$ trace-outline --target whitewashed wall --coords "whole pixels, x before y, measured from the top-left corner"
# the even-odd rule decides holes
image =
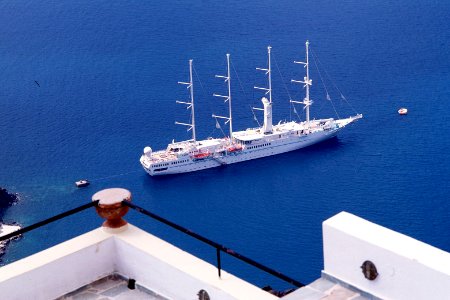
[[[73,239],[13,263],[0,268],[0,299],[19,300],[27,299],[44,300],[53,299],[101,278],[113,272],[113,253],[114,241],[106,236],[94,231]]]
[[[216,267],[153,236],[137,228],[132,226],[133,235],[128,232],[121,233],[116,240],[117,258],[117,271],[136,280],[136,282],[164,296],[174,299],[198,299],[197,293],[202,289],[208,292],[211,299],[229,300],[233,299],[260,300],[274,300],[278,298],[222,270],[222,277],[218,278],[218,271]],[[210,251],[216,251],[212,247]]]
[[[343,212],[323,222],[324,264],[324,273],[336,278],[372,295],[384,299],[450,299],[450,253],[441,250],[406,236],[347,213]],[[365,278],[360,267],[366,259],[372,261],[375,265],[379,274],[375,280],[371,281]]]
[[[43,300],[52,299],[64,295],[96,280],[116,272],[126,277],[135,279],[137,283],[147,288],[171,299],[198,299],[197,293],[202,289],[207,291],[212,299],[220,300],[243,299],[274,300],[278,298],[222,270],[222,278],[219,278],[215,267],[136,227],[129,224],[127,230],[114,233],[108,232],[100,228],[16,262],[0,268],[0,299],[16,300],[30,299]]]

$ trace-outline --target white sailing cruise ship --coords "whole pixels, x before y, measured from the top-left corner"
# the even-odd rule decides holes
[[[182,173],[196,171],[249,160],[265,157],[296,150],[324,141],[333,137],[346,126],[363,117],[359,114],[342,119],[329,118],[325,119],[311,120],[309,109],[313,102],[310,98],[310,88],[312,81],[309,76],[309,42],[306,41],[306,62],[294,62],[305,66],[306,74],[303,81],[293,80],[291,82],[303,84],[306,88],[306,94],[303,101],[289,100],[294,104],[304,104],[307,120],[300,122],[291,121],[272,125],[272,116],[271,46],[268,47],[268,68],[256,68],[268,74],[268,88],[254,87],[257,89],[264,90],[268,98],[262,97],[264,116],[264,122],[262,126],[257,128],[250,128],[243,131],[233,132],[231,103],[232,99],[231,94],[230,55],[227,53],[227,76],[216,75],[216,77],[223,78],[228,85],[228,96],[213,94],[226,100],[229,106],[229,116],[212,115],[215,119],[225,119],[229,127],[230,137],[220,138],[210,138],[203,140],[196,140],[192,64],[192,60],[189,61],[190,71],[190,81],[179,83],[187,85],[190,91],[190,102],[177,101],[177,103],[185,104],[191,109],[193,121],[189,124],[176,122],[176,124],[188,126],[188,130],[192,130],[192,139],[184,141],[170,143],[165,150],[153,151],[149,146],[145,147],[140,161],[146,172],[152,176]]]

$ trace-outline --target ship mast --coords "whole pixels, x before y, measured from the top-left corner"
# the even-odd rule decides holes
[[[309,108],[312,104],[313,102],[310,98],[309,92],[309,88],[312,84],[312,80],[309,77],[309,41],[306,41],[305,45],[306,47],[306,62],[302,62],[294,61],[294,63],[304,65],[306,69],[306,76],[304,77],[304,81],[295,80],[291,80],[291,82],[304,84],[304,87],[306,87],[306,93],[305,97],[303,101],[296,101],[292,100],[289,102],[294,103],[304,104],[306,111],[306,120],[308,125],[309,125],[310,117],[310,112]]]
[[[193,61],[191,58],[189,61],[189,70],[190,78],[189,82],[177,82],[180,84],[187,85],[187,87],[190,91],[190,102],[178,101],[175,102],[178,103],[187,105],[187,109],[191,109],[192,117],[192,119],[191,124],[178,122],[174,123],[180,125],[188,126],[188,131],[192,130],[192,139],[195,143],[196,139],[195,122],[194,98],[193,87],[193,77],[192,73],[193,65]]]
[[[225,103],[228,102],[229,113],[229,117],[220,116],[213,114],[212,117],[217,119],[218,118],[224,119],[228,120],[224,123],[226,124],[229,123],[229,128],[230,140],[232,140],[232,131],[233,133],[232,124],[232,110],[231,99],[232,101],[231,92],[231,86],[230,65],[230,54],[226,54],[227,60],[227,76],[219,75],[215,75],[216,78],[221,78],[225,79],[225,82],[227,82],[228,91],[228,95],[226,96],[217,94],[213,94],[213,96],[223,98],[225,99]]]
[[[268,51],[268,68],[256,68],[257,70],[264,71],[267,76],[268,74],[268,88],[258,87],[256,86],[253,88],[266,91],[265,95],[269,94],[269,103],[272,103],[272,90],[271,71],[271,46],[269,46],[267,47]]]
[[[253,88],[266,91],[265,95],[269,94],[269,99],[268,99],[264,96],[261,100],[263,104],[264,108],[263,109],[259,108],[252,108],[258,110],[263,110],[264,112],[264,118],[263,131],[265,134],[272,133],[272,92],[271,69],[271,46],[267,46],[268,52],[268,68],[256,68],[257,70],[264,71],[267,76],[268,74],[268,88],[258,87],[256,86]]]

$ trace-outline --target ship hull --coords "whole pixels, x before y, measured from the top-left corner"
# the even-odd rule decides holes
[[[163,168],[157,169],[153,169],[145,163],[145,156],[141,157],[141,163],[146,172],[152,176],[157,176],[192,172],[217,167],[224,165],[232,164],[255,159],[266,157],[297,150],[322,142],[336,136],[340,128],[334,130],[317,132],[306,135],[296,136],[280,140],[271,141],[269,146],[253,149],[244,148],[243,150],[221,156],[212,156],[199,160],[190,160],[183,164],[168,165]]]

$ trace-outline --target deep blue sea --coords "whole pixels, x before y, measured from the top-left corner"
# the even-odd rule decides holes
[[[450,154],[450,1],[356,1],[253,0],[243,1],[111,1],[1,0],[0,5],[0,186],[20,195],[20,202],[9,208],[4,216],[5,222],[17,222],[25,226],[89,202],[95,192],[107,187],[123,187],[132,191],[134,203],[220,243],[307,284],[319,277],[323,264],[321,225],[324,220],[342,211],[347,211],[450,252],[450,201]],[[291,84],[290,79],[302,79],[305,70],[293,60],[304,60],[307,38],[319,65],[326,69],[322,74],[326,86],[339,114],[344,117],[354,114],[340,97],[340,91],[364,118],[341,133],[338,138],[310,148],[277,156],[199,172],[161,178],[151,178],[140,167],[139,158],[144,147],[163,148],[171,141],[191,138],[185,127],[175,125],[174,121],[189,122],[189,112],[175,101],[188,99],[187,89],[176,82],[188,80],[188,59],[194,59],[196,107],[198,137],[221,136],[210,114],[224,114],[227,106],[212,93],[226,93],[225,86],[214,74],[226,75],[226,53],[231,53],[234,127],[239,130],[256,126],[250,107],[260,105],[261,92],[253,89],[254,85],[265,85],[264,74],[256,71],[255,67],[266,67],[268,45],[273,46],[274,123],[292,118],[288,96],[301,100],[304,92],[301,87]],[[101,222],[92,209],[29,233],[10,244],[1,264],[9,263],[100,226]],[[127,216],[128,221],[210,262],[215,263],[215,250],[132,211]],[[232,258],[223,257],[223,268],[260,286],[268,284],[283,289],[286,285]],[[315,67],[311,61],[312,98],[315,102],[310,113],[316,117],[335,117]],[[82,178],[92,179],[92,186],[78,190],[73,182]],[[400,106],[410,109],[407,117],[396,114]]]

